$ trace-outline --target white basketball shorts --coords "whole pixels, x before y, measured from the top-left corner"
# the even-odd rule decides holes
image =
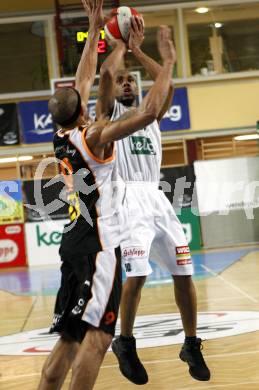
[[[126,191],[124,207],[124,211],[128,229],[127,234],[121,243],[122,260],[126,273],[127,277],[140,276],[146,276],[153,272],[149,260],[150,258],[169,271],[173,275],[193,275],[193,267],[188,244],[181,224],[175,213],[174,209],[165,195],[162,191],[158,189],[156,183],[140,182],[131,182],[126,184]]]

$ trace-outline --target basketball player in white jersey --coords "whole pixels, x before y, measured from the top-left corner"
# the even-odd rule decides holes
[[[137,356],[135,339],[133,335],[133,327],[136,314],[141,295],[141,290],[147,277],[152,271],[149,261],[151,248],[156,254],[162,266],[166,267],[172,275],[174,283],[175,300],[179,308],[185,334],[185,341],[180,353],[180,358],[188,363],[191,376],[198,380],[205,381],[210,380],[210,372],[206,365],[201,352],[201,339],[196,337],[196,327],[197,309],[195,288],[192,280],[193,268],[189,249],[183,229],[170,203],[164,194],[159,188],[161,157],[162,150],[159,123],[171,103],[173,87],[171,82],[169,88],[163,92],[168,96],[164,105],[161,100],[160,110],[155,121],[132,135],[117,142],[117,151],[119,172],[126,184],[126,203],[125,212],[130,225],[130,238],[121,243],[122,258],[125,268],[127,279],[123,287],[121,306],[121,335],[112,344],[112,348],[119,361],[120,369],[123,375],[136,384],[145,384],[148,380],[147,372]],[[100,73],[99,98],[96,109],[98,118],[108,116],[112,120],[116,120],[127,112],[134,112],[136,104],[137,86],[134,78],[127,70],[118,71],[122,59],[127,50],[126,46],[121,40],[112,43],[114,50],[102,65]],[[139,17],[133,17],[128,47],[154,80],[161,70],[161,66],[143,53],[140,47],[143,40],[143,26]],[[177,57],[174,51],[174,63]]]
[[[114,189],[114,184],[117,180],[117,165],[115,157],[115,141],[127,136],[153,122],[158,114],[161,101],[165,100],[164,90],[168,89],[173,65],[173,47],[170,38],[170,31],[166,26],[161,27],[158,37],[158,46],[163,61],[163,65],[154,85],[134,115],[128,113],[118,121],[112,122],[106,119],[95,122],[90,122],[85,108],[89,97],[90,89],[95,78],[99,29],[102,23],[102,0],[83,0],[84,5],[90,19],[89,36],[76,75],[76,88],[61,88],[50,98],[49,107],[53,120],[62,128],[54,135],[54,147],[67,188],[71,221],[65,228],[62,237],[60,252],[62,262],[61,271],[62,278],[56,301],[53,324],[50,331],[60,333],[60,338],[44,365],[39,390],[60,390],[71,364],[72,368],[71,390],[89,390],[93,388],[102,361],[113,336],[118,313],[121,291],[121,269],[119,245],[121,240],[120,232],[121,228],[119,211],[121,200]],[[84,214],[87,208],[88,213]]]

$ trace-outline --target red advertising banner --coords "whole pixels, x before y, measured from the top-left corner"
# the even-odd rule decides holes
[[[24,228],[22,224],[15,224],[11,225],[0,225],[0,268],[16,267],[25,266],[26,264],[25,242],[24,235]]]

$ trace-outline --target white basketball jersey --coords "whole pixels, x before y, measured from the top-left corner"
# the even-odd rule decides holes
[[[81,132],[77,128],[70,132],[68,137],[59,138],[56,134],[55,155],[65,166],[64,170],[66,178],[65,183],[71,187],[68,196],[71,201],[71,212],[70,216],[71,222],[67,226],[67,230],[63,244],[66,251],[78,249],[80,247],[84,248],[85,253],[95,253],[98,251],[118,247],[120,242],[121,221],[121,210],[124,193],[121,179],[118,173],[117,161],[115,157],[115,144],[112,156],[105,160],[101,160],[93,155],[86,142],[85,137],[86,129]],[[69,174],[65,172],[69,170]]]
[[[161,146],[161,136],[159,126],[157,121],[154,122],[124,139],[117,141],[117,157],[119,172],[120,175],[125,182],[134,181],[159,182],[160,178],[160,171],[162,151]],[[120,118],[124,113],[131,110],[115,100],[114,110],[111,119],[113,121]]]

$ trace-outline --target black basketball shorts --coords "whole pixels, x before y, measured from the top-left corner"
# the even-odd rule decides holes
[[[89,326],[90,325],[114,336],[120,301],[122,287],[121,260],[120,248],[115,249],[110,249],[93,254],[82,256],[62,257],[61,276],[61,285],[58,292],[54,312],[53,323],[50,330],[50,333],[56,332],[68,336],[76,341],[81,342],[83,339]]]

